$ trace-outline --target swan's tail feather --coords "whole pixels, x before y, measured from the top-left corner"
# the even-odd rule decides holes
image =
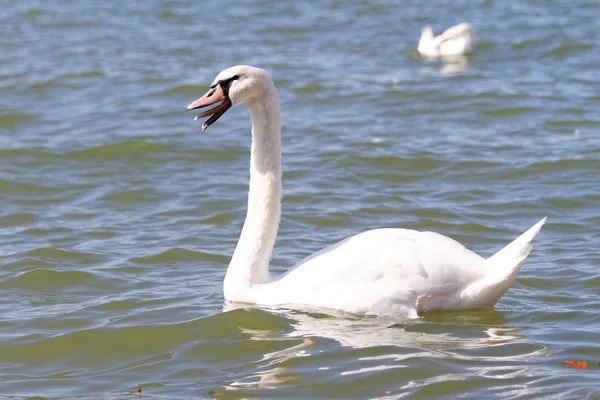
[[[505,277],[515,274],[529,254],[533,246],[532,241],[546,221],[546,216],[544,218],[520,236],[485,261],[489,269],[491,274],[499,274]]]
[[[488,275],[482,279],[470,285],[462,292],[461,297],[470,298],[472,302],[477,302],[483,307],[490,307],[494,305],[502,295],[506,292],[519,271],[523,263],[529,254],[533,246],[531,242],[538,233],[545,222],[547,218],[544,218],[512,242],[485,261]]]

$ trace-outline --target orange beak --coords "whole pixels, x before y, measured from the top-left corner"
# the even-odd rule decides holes
[[[199,114],[195,118],[195,120],[208,116],[211,117],[203,123],[202,128],[203,131],[219,119],[231,106],[231,101],[224,92],[220,85],[215,86],[217,87],[212,88],[203,96],[188,105],[187,110],[197,109],[221,102],[220,104]]]

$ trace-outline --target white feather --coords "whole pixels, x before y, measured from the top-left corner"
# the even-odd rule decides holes
[[[467,23],[462,23],[449,28],[438,36],[434,36],[431,26],[427,26],[423,28],[417,51],[422,55],[430,57],[439,57],[463,55],[472,52],[474,47],[474,34],[471,25]]]

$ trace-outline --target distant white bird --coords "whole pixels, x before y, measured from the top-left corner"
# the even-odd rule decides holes
[[[417,318],[418,312],[487,307],[492,307],[509,287],[532,249],[532,241],[544,223],[545,218],[488,259],[484,259],[452,239],[433,232],[422,232],[405,229],[374,229],[355,235],[315,253],[301,261],[282,275],[272,275],[268,272],[281,214],[282,181],[280,104],[274,83],[265,70],[248,66],[235,66],[222,71],[215,79],[206,94],[188,106],[189,110],[211,106],[215,106],[200,113],[196,118],[210,117],[201,127],[206,129],[221,117],[228,109],[244,103],[248,104],[252,122],[252,135],[248,210],[241,234],[224,280],[224,296],[227,301],[272,306],[308,307],[397,318]]]
[[[438,57],[462,55],[473,51],[474,43],[474,36],[472,26],[468,23],[461,23],[446,30],[438,36],[434,36],[431,26],[426,26],[423,28],[417,51],[422,55],[430,57]]]

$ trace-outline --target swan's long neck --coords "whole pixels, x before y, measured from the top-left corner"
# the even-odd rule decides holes
[[[247,214],[239,240],[228,268],[224,283],[225,300],[244,301],[244,295],[253,284],[269,283],[269,265],[278,229],[281,212],[282,178],[281,161],[281,127],[279,101],[274,84],[272,83],[263,94],[248,104],[252,122],[252,139],[250,163],[250,177]]]

